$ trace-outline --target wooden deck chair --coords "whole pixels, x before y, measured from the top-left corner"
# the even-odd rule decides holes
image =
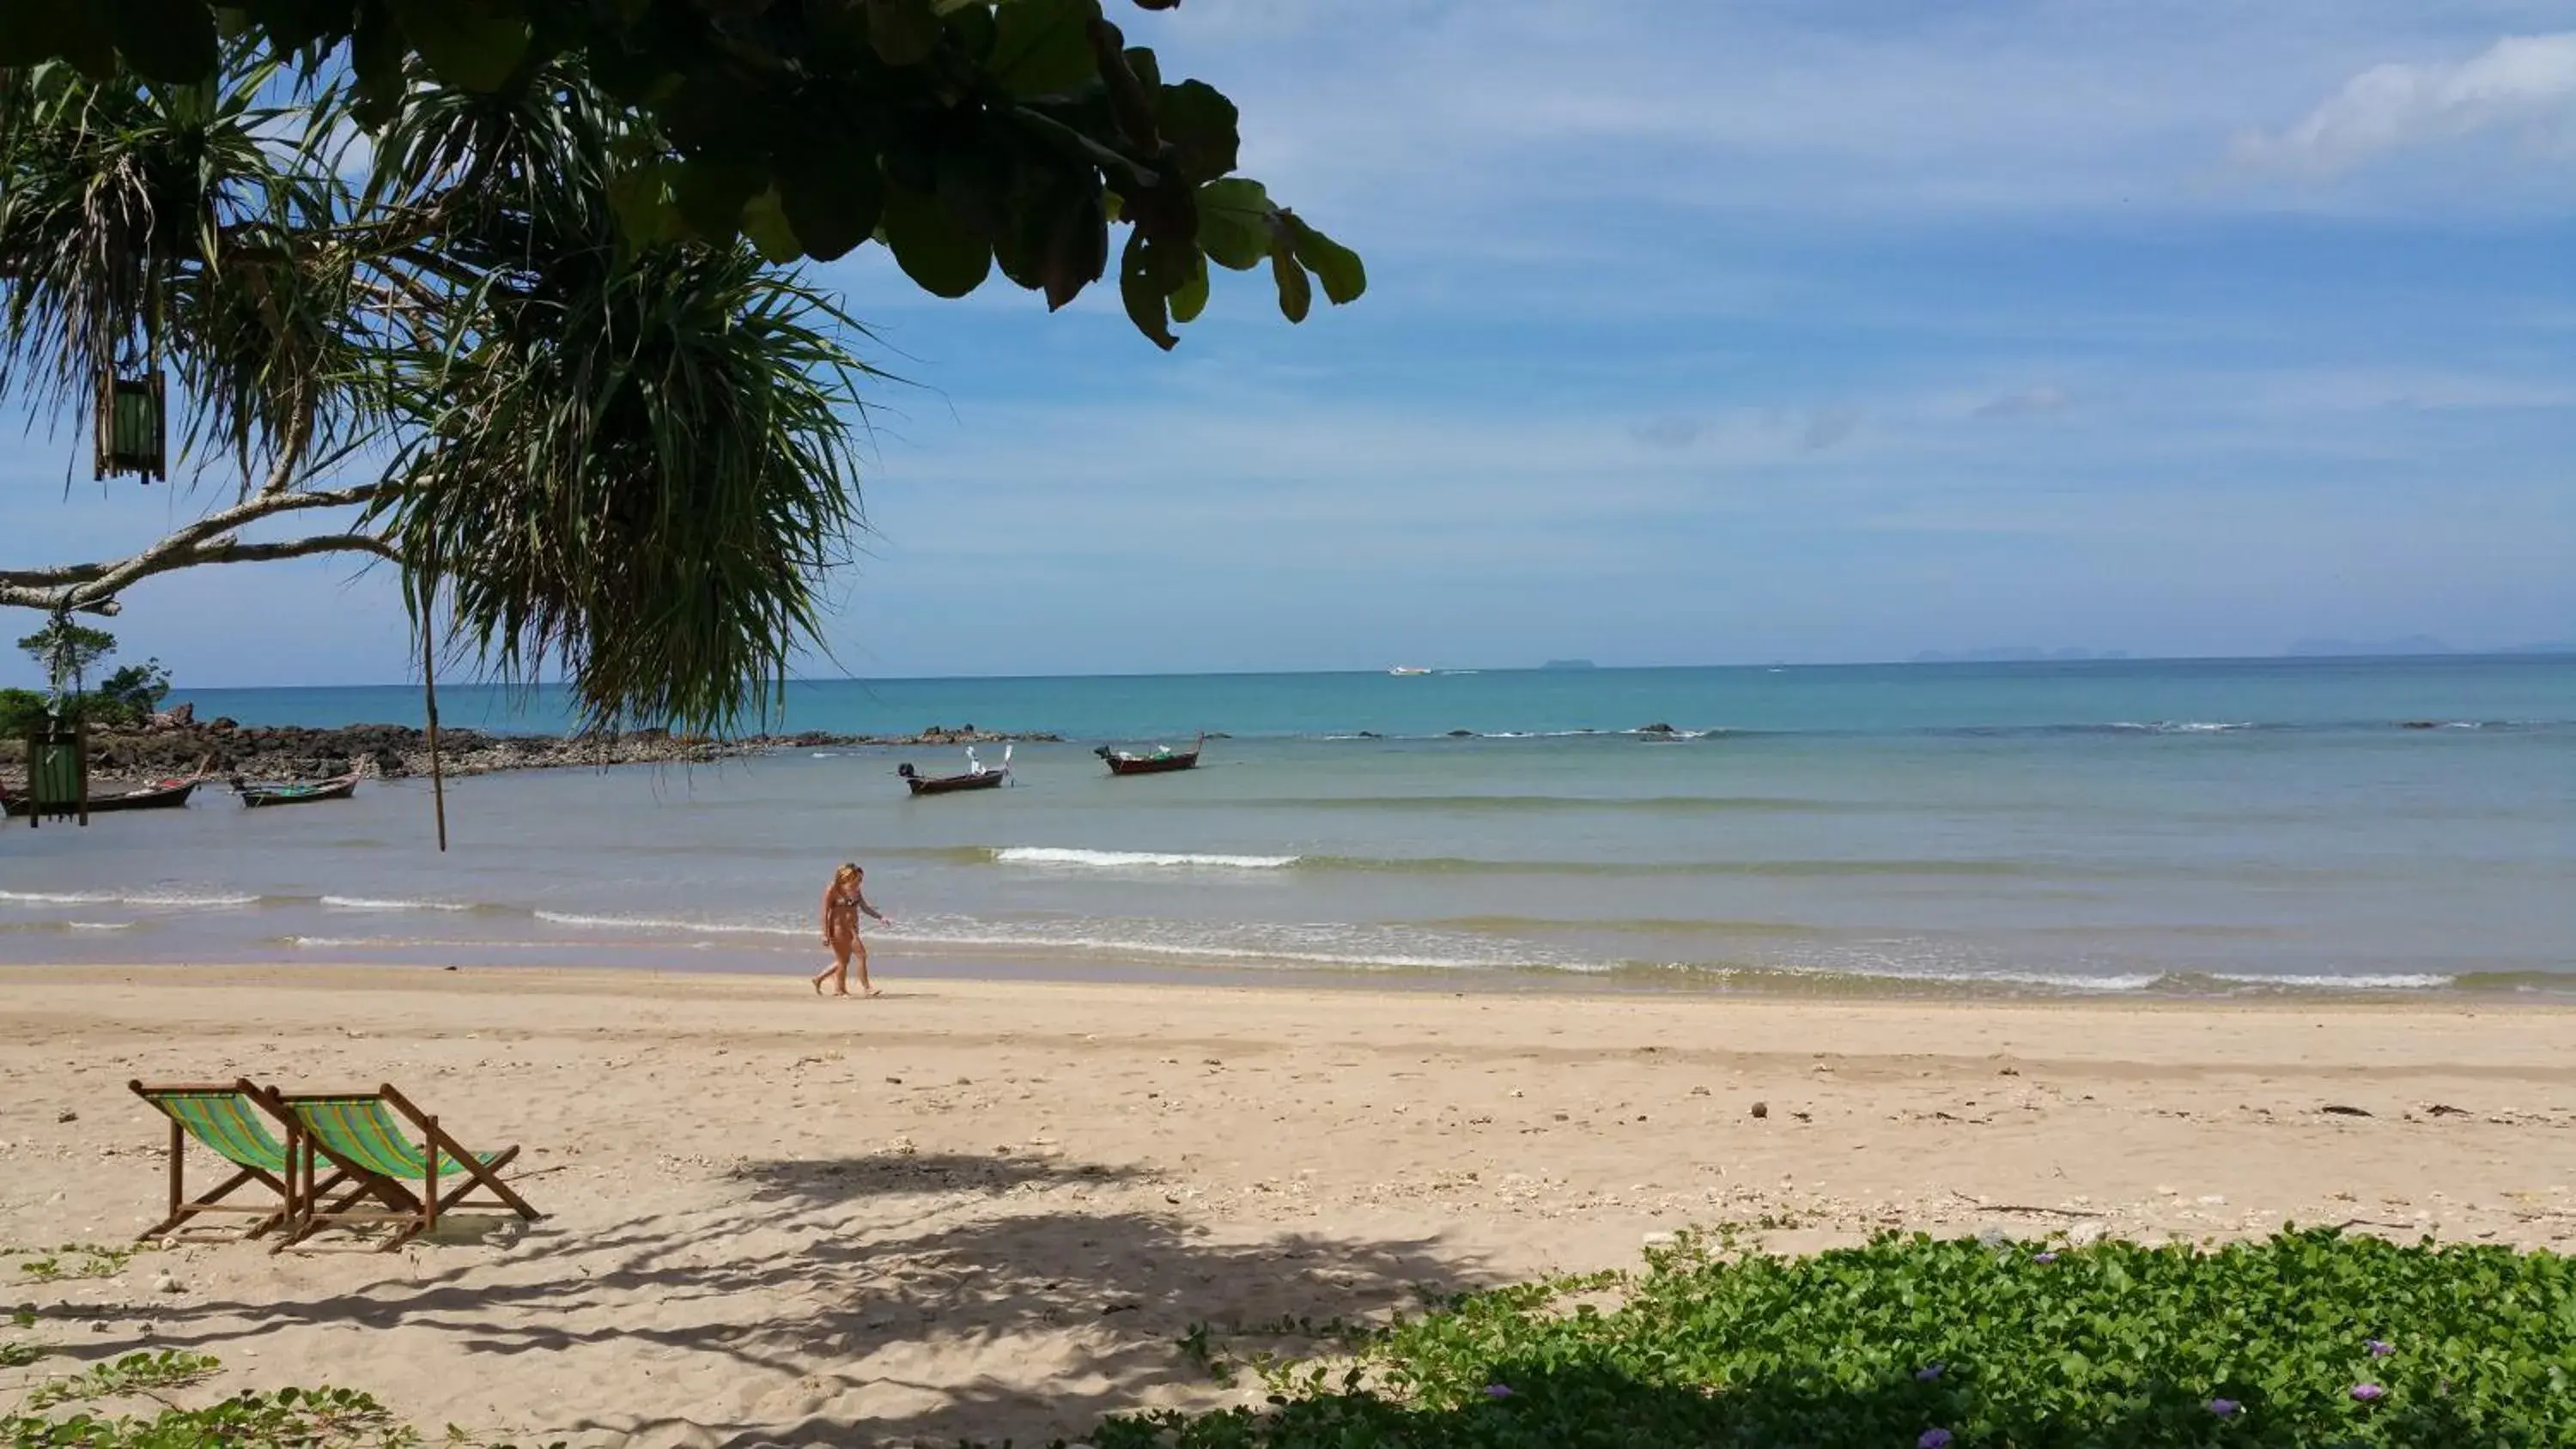
[[[319,1190],[299,1188],[294,1226],[273,1251],[281,1251],[334,1224],[385,1223],[396,1229],[379,1251],[393,1251],[418,1234],[435,1230],[442,1215],[461,1205],[499,1205],[530,1221],[543,1216],[499,1179],[499,1171],[518,1155],[517,1145],[494,1152],[471,1152],[390,1084],[366,1093],[285,1093],[269,1088],[268,1099],[296,1125],[294,1170],[300,1183],[311,1184],[322,1162],[367,1188],[378,1205],[321,1204]],[[468,1202],[477,1190],[489,1191],[493,1204]],[[416,1146],[403,1128],[406,1119],[424,1143]],[[442,1195],[441,1180],[456,1184]]]
[[[247,1080],[218,1084],[149,1084],[130,1080],[128,1088],[169,1120],[168,1174],[169,1216],[138,1236],[145,1241],[169,1236],[202,1213],[242,1213],[259,1215],[243,1236],[255,1239],[298,1215],[298,1198],[291,1143],[298,1134],[293,1121]],[[191,1138],[237,1170],[201,1197],[189,1197],[185,1183],[186,1144]],[[234,1193],[254,1186],[266,1189],[267,1200],[254,1203],[227,1202]],[[338,1171],[315,1186],[316,1195],[337,1189],[351,1179]],[[286,1144],[271,1129],[272,1121],[287,1132]]]

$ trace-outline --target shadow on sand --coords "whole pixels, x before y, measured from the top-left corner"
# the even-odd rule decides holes
[[[154,1346],[209,1350],[292,1325],[436,1332],[469,1355],[547,1354],[598,1345],[727,1387],[822,1382],[815,1413],[781,1422],[775,1409],[726,1415],[731,1393],[696,1396],[681,1413],[600,1401],[614,1389],[564,1390],[571,1421],[544,1426],[548,1434],[594,1432],[739,1449],[780,1444],[1040,1443],[1149,1404],[1234,1402],[1178,1344],[1199,1323],[1230,1332],[1266,1324],[1377,1315],[1482,1281],[1480,1267],[1431,1235],[1399,1242],[1294,1234],[1227,1240],[1139,1203],[1163,1198],[1132,1169],[1031,1158],[922,1155],[757,1161],[732,1174],[746,1190],[720,1209],[623,1220],[592,1231],[542,1223],[504,1256],[441,1265],[437,1248],[421,1254],[413,1271],[332,1296],[170,1305],[157,1313]]]

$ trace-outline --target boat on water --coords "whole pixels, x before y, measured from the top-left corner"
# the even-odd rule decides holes
[[[1167,746],[1158,746],[1150,752],[1142,754],[1101,746],[1093,752],[1107,764],[1112,776],[1147,775],[1192,769],[1198,764],[1204,745],[1205,736],[1202,732],[1188,751],[1176,751]]]
[[[1415,677],[1432,675],[1436,670],[1427,666],[1406,666],[1400,665],[1389,668],[1388,674],[1395,677]]]
[[[90,797],[85,806],[89,813],[185,807],[193,791],[202,781],[201,776],[158,780],[126,791]],[[26,816],[33,808],[33,798],[0,787],[0,813],[10,817]]]
[[[335,778],[309,782],[277,783],[249,782],[236,777],[232,782],[232,787],[244,806],[252,808],[345,799],[352,796],[361,776],[355,772]]]
[[[898,764],[897,775],[904,779],[912,795],[919,796],[998,788],[1011,780],[1011,758],[1014,746],[1006,744],[1003,762],[998,767],[988,766],[978,760],[972,747],[966,750],[968,768],[963,773],[938,777],[922,776],[910,762]]]

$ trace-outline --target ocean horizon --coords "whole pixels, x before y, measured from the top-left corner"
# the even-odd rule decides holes
[[[894,767],[950,768],[963,754],[904,747],[778,750],[713,766],[523,772],[450,782],[451,853],[432,849],[426,781],[368,782],[350,802],[248,813],[216,794],[179,813],[99,817],[90,828],[0,831],[0,953],[15,961],[505,963],[789,972],[812,969],[814,900],[833,862],[858,858],[893,926],[877,935],[883,968],[1156,977],[1194,973],[1810,993],[2576,997],[2576,660],[2542,655],[2232,659],[1043,677],[804,682],[790,687],[777,732],[906,735],[932,724],[1062,736],[1012,751],[1015,789],[925,800],[906,796]],[[180,691],[199,713],[261,726],[418,722],[417,685]],[[565,726],[560,693],[445,685],[440,715],[452,727],[553,731]],[[1096,743],[1185,743],[1214,736],[1198,771],[1112,780],[1090,753]]]

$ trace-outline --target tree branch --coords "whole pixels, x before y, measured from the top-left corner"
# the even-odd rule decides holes
[[[242,543],[235,534],[245,524],[292,512],[363,504],[379,496],[384,485],[371,484],[347,489],[264,493],[186,525],[125,560],[0,572],[0,603],[54,612],[75,611],[111,615],[117,612],[116,595],[142,578],[204,564],[276,560],[333,552],[366,552],[388,560],[399,557],[387,542],[371,535],[343,533],[270,543]]]

